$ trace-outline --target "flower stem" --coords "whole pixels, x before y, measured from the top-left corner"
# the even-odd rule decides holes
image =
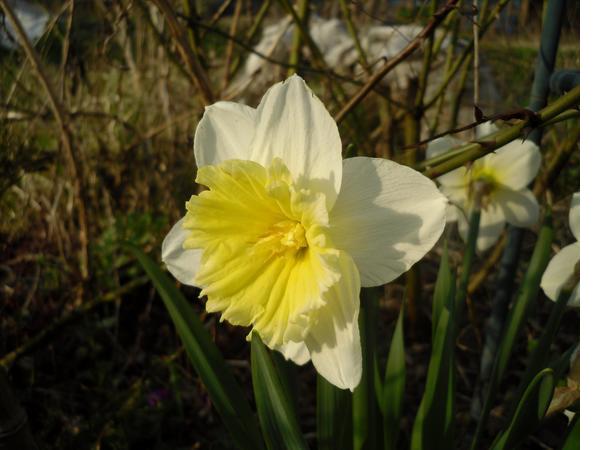
[[[421,166],[424,174],[430,178],[435,178],[482,157],[522,136],[522,132],[531,126],[542,127],[563,112],[569,109],[579,101],[581,87],[577,86],[566,94],[544,108],[538,113],[527,118],[520,120],[514,125],[491,135],[486,138],[485,142],[472,142],[459,147],[435,158],[425,161]]]
[[[463,258],[463,263],[455,300],[456,315],[455,316],[457,320],[460,320],[463,308],[466,301],[469,278],[475,254],[480,222],[481,212],[481,200],[484,188],[482,185],[476,183],[474,186],[474,195],[473,206],[470,213],[468,234],[465,252]]]

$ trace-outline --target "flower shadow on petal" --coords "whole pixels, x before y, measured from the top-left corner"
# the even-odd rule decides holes
[[[426,254],[436,242],[441,234],[446,201],[432,183],[425,182],[415,190],[415,184],[421,175],[408,173],[415,178],[400,182],[396,180],[392,185],[384,186],[374,164],[362,164],[359,170],[344,173],[340,195],[331,213],[332,221],[331,234],[336,246],[350,253],[359,269],[363,286],[375,286],[391,281],[406,271]],[[398,212],[402,209],[410,209],[412,212]],[[432,217],[424,223],[423,217]],[[437,201],[441,207],[436,211]]]

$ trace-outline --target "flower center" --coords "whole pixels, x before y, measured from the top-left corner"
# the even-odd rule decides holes
[[[298,188],[282,160],[276,159],[267,167],[251,161],[228,160],[218,165],[200,167],[196,181],[208,188],[190,199],[186,206],[188,211],[183,226],[188,232],[184,247],[203,249],[195,281],[202,287],[201,295],[207,297],[206,309],[210,312],[222,312],[222,318],[236,325],[251,326],[270,347],[279,346],[289,341],[300,342],[313,325],[315,312],[324,305],[323,294],[340,279],[339,251],[333,248],[329,234],[329,217],[324,194],[312,189]]]
[[[469,199],[473,201],[476,190],[477,190],[481,200],[481,207],[486,208],[491,201],[492,197],[498,186],[497,180],[494,174],[488,170],[483,170],[473,170],[470,178],[469,187]]]
[[[273,255],[282,255],[293,256],[297,252],[304,248],[308,247],[305,230],[301,223],[291,220],[284,220],[274,224],[254,245],[255,249],[270,249]]]

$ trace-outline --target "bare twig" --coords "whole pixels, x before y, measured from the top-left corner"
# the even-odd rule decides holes
[[[60,129],[61,140],[64,148],[64,154],[68,169],[72,178],[78,216],[80,251],[80,274],[83,281],[87,280],[89,276],[88,229],[81,178],[81,171],[74,152],[71,131],[69,127],[68,116],[42,68],[40,59],[27,37],[19,20],[6,0],[0,0],[0,5],[15,30],[17,39],[22,47],[49,100],[51,109]]]
[[[348,113],[354,109],[367,95],[376,85],[382,79],[397,65],[414,53],[428,36],[433,33],[436,28],[455,7],[458,0],[449,0],[443,8],[433,15],[430,21],[423,29],[400,53],[390,60],[382,67],[370,77],[368,81],[336,115],[335,119],[338,123],[344,120]]]
[[[296,24],[292,39],[292,45],[290,51],[289,62],[291,67],[288,70],[288,76],[292,75],[297,71],[297,67],[301,57],[302,45],[303,29],[306,29],[308,25],[309,15],[308,8],[309,4],[309,0],[300,0],[298,7],[299,11],[299,17],[301,24]]]
[[[4,356],[0,360],[0,366],[9,367],[19,358],[28,353],[36,349],[63,327],[69,323],[100,305],[116,301],[124,294],[130,291],[134,288],[147,282],[147,277],[144,276],[133,280],[117,289],[98,298],[84,303],[67,313],[27,341],[22,345]]]
[[[222,89],[223,92],[229,84],[230,76],[230,70],[233,53],[234,43],[233,41],[229,41],[226,49],[225,64],[223,80]],[[236,3],[234,13],[229,32],[230,35],[235,36],[236,34],[240,16],[242,9],[242,0],[237,0]]]
[[[427,169],[422,172],[430,178],[436,178],[469,162],[475,160],[484,156],[522,136],[522,133],[529,127],[535,128],[545,126],[546,122],[550,122],[558,115],[578,104],[580,96],[580,87],[578,86],[573,89],[544,108],[537,113],[531,111],[525,118],[516,121],[512,126],[486,137],[486,141],[468,143],[446,153],[449,158],[438,164],[433,165],[432,160],[426,161],[424,164]]]
[[[473,99],[475,120],[477,120],[477,113],[480,101],[480,92],[479,69],[480,65],[479,56],[479,33],[478,0],[473,0],[472,10],[473,14],[472,28],[473,32]],[[475,138],[475,131],[473,135]]]
[[[152,0],[162,12],[166,19],[174,39],[179,52],[187,67],[191,75],[192,79],[198,90],[204,105],[208,105],[214,103],[215,99],[206,74],[200,63],[194,54],[187,39],[185,32],[177,20],[176,14],[171,5],[167,0]]]

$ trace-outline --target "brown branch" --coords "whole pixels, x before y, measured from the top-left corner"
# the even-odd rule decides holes
[[[80,177],[82,173],[76,159],[72,142],[72,137],[68,120],[69,116],[51,85],[48,78],[42,69],[42,65],[38,55],[32,46],[19,20],[6,0],[0,0],[0,5],[9,21],[15,30],[16,36],[45,91],[49,100],[52,112],[59,126],[61,138],[64,148],[64,154],[67,166],[73,181],[73,185],[78,216],[80,251],[80,274],[83,281],[87,280],[89,276],[88,233],[87,219],[83,197],[82,183]]]
[[[336,114],[335,119],[339,124],[367,95],[376,85],[380,81],[397,65],[403,61],[416,51],[420,46],[436,29],[450,12],[455,9],[458,0],[449,0],[445,6],[433,15],[430,21],[412,41],[398,54],[371,76],[367,82],[341,110]]]
[[[165,0],[152,0],[162,12],[166,19],[176,44],[177,48],[189,71],[193,81],[198,90],[204,105],[208,105],[215,102],[215,98],[209,83],[207,75],[192,50],[183,29],[177,20],[176,15],[169,1]]]
[[[33,351],[39,347],[62,328],[83,315],[101,305],[119,300],[121,296],[130,291],[134,288],[144,284],[148,280],[146,276],[142,276],[133,280],[113,291],[105,294],[98,298],[83,303],[72,310],[66,313],[16,349],[5,355],[0,360],[0,366],[8,368],[20,357]]]

